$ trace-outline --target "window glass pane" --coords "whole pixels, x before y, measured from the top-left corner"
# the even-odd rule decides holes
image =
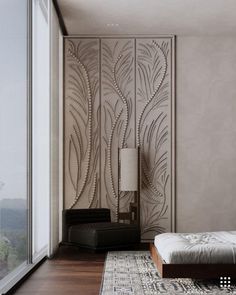
[[[0,19],[1,35],[0,58],[0,162],[0,280],[8,274],[27,259],[27,0],[0,0]]]
[[[49,96],[50,92],[49,85],[49,31],[48,8],[47,1],[43,0],[34,0],[33,13],[33,254],[35,258],[47,250],[49,235],[49,205],[50,183],[50,175],[49,171],[50,167],[49,163],[50,157],[50,122],[49,105],[50,107]]]

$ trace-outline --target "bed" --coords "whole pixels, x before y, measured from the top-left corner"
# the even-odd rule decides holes
[[[236,278],[236,231],[221,231],[217,232],[191,233],[166,233],[155,236],[154,243],[150,245],[150,250],[152,258],[156,265],[160,274],[164,278],[212,278],[227,277]]]

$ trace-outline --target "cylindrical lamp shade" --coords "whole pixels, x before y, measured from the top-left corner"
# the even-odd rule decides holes
[[[138,191],[138,149],[134,148],[123,148],[125,149],[120,149],[120,191]]]

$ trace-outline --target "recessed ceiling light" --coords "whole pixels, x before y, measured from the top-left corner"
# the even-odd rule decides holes
[[[108,23],[105,25],[109,26],[113,26],[112,27],[116,26],[116,27],[120,25],[117,23]]]

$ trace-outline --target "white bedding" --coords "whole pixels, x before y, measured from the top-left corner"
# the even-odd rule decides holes
[[[236,231],[220,231],[218,232],[190,233],[166,233],[155,236],[154,244],[165,263],[178,264],[236,264]]]

